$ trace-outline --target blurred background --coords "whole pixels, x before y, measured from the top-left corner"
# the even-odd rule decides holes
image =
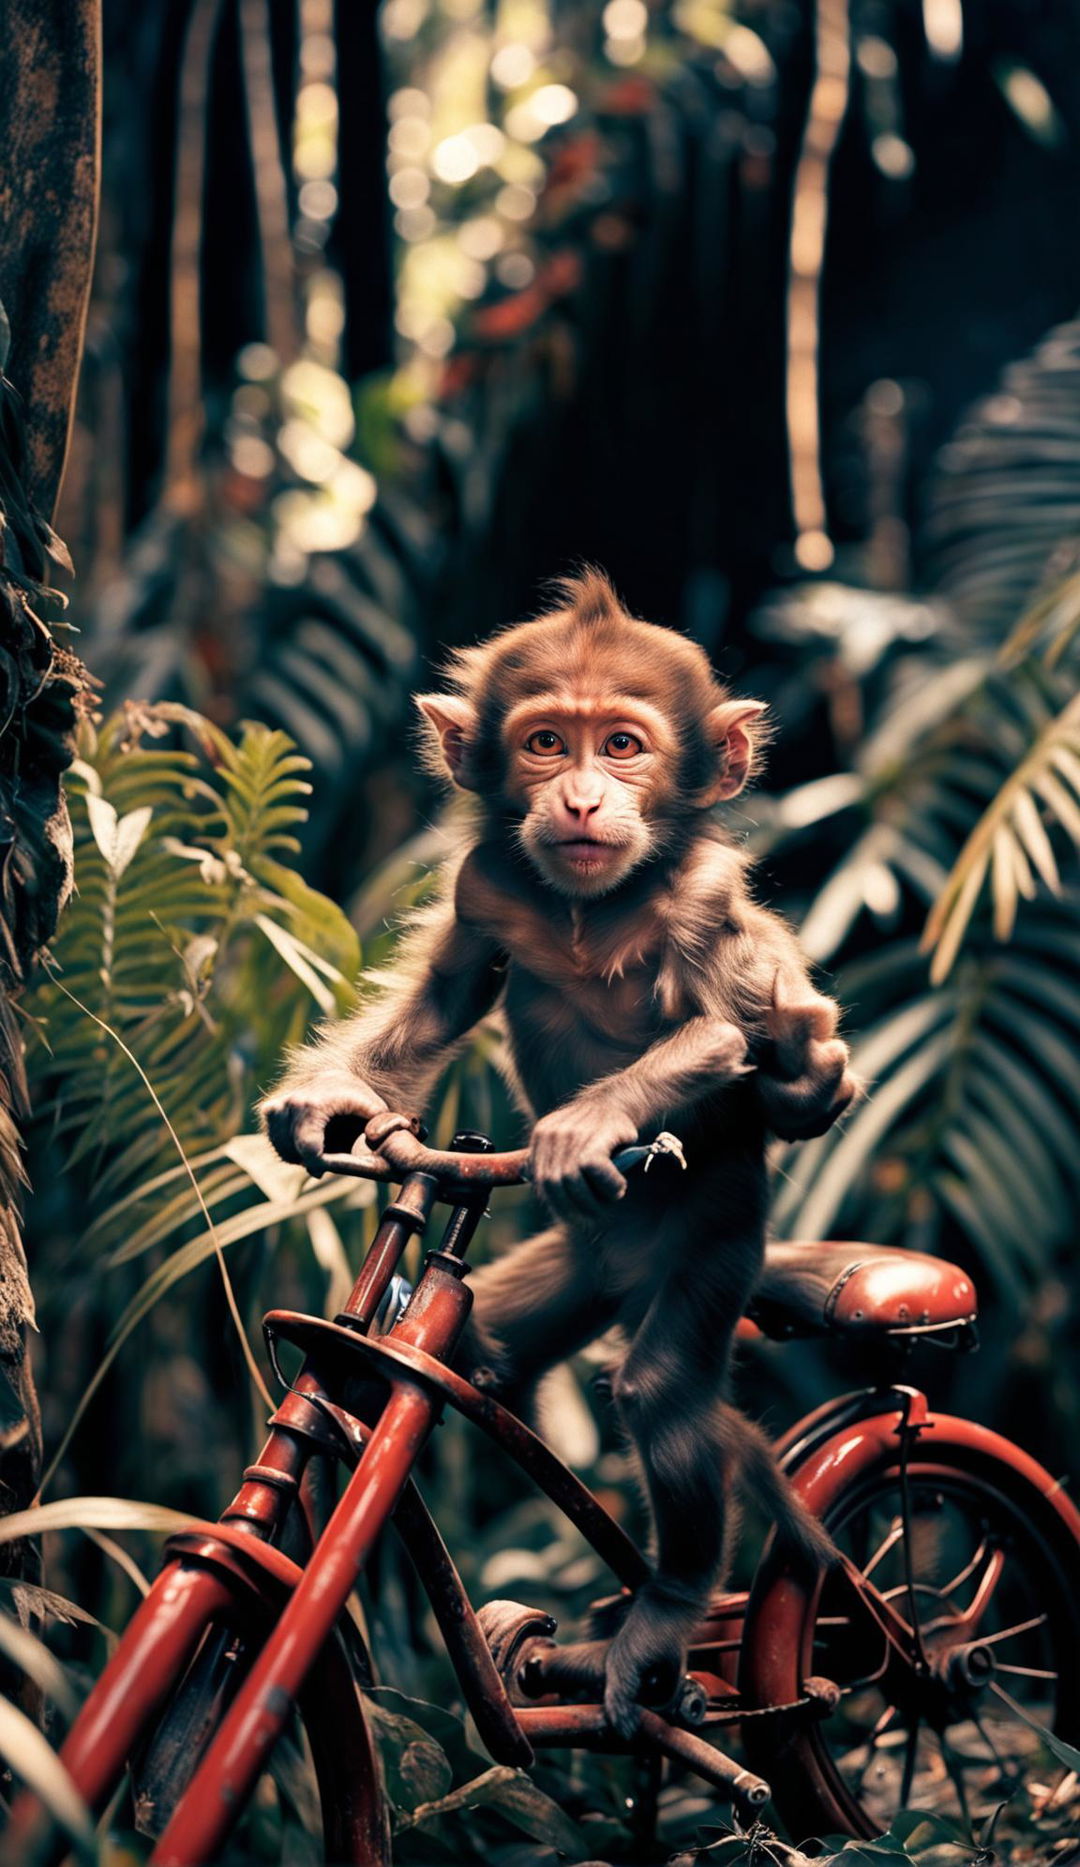
[[[375,1221],[362,1189],[305,1186],[252,1139],[251,1107],[285,1043],[354,1000],[359,976],[391,955],[394,917],[422,895],[442,847],[438,804],[415,762],[409,696],[446,650],[538,607],[544,581],[585,558],[606,568],[630,608],[702,640],[725,678],[770,702],[777,734],[763,782],[730,819],[761,856],[763,897],[792,917],[841,998],[870,1097],[839,1132],[777,1156],[775,1227],[784,1236],[863,1238],[948,1255],[974,1274],[982,1298],[982,1352],[969,1358],[920,1350],[912,1373],[940,1400],[1002,1428],[1063,1476],[1080,1433],[1074,1208],[1080,1184],[1080,700],[1080,7],[1067,0],[563,0],[106,0],[100,231],[74,430],[55,526],[77,569],[63,625],[100,686],[70,782],[77,893],[61,922],[52,967],[21,1001],[34,1120],[25,1237],[40,1326],[33,1356],[44,1414],[48,1499],[108,1493],[215,1515],[266,1417],[258,1318],[269,1302],[333,1309]],[[555,1517],[447,1425],[427,1483],[478,1593],[531,1595],[569,1616],[598,1578]],[[865,1373],[853,1352],[805,1346],[747,1352],[741,1393],[774,1428]],[[630,1522],[639,1505],[586,1360],[559,1382],[551,1427],[566,1453]],[[49,1539],[54,1586],[112,1626],[131,1608],[142,1546],[101,1529]],[[406,1691],[444,1690],[416,1586],[388,1552],[368,1601],[376,1655]],[[436,1124],[515,1134],[485,1034],[444,1086]],[[510,1199],[489,1228],[497,1245],[530,1221]]]

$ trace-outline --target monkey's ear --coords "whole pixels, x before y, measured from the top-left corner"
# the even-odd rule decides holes
[[[762,733],[753,725],[767,709],[765,703],[756,700],[737,699],[717,704],[705,718],[704,729],[714,749],[717,762],[716,776],[693,799],[698,806],[705,807],[738,794],[744,787],[751,773]]]
[[[416,696],[416,704],[426,723],[426,738],[433,768],[441,775],[447,775],[459,786],[470,788],[465,771],[466,756],[469,742],[475,733],[476,717],[471,703],[461,695],[434,695]]]

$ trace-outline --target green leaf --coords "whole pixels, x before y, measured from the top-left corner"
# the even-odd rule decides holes
[[[887,1834],[882,1837],[883,1842],[896,1841],[910,1856],[932,1846],[950,1845],[974,1851],[970,1833],[961,1823],[952,1818],[936,1813],[910,1809],[898,1811]]]
[[[589,1851],[586,1839],[575,1823],[522,1772],[508,1766],[496,1765],[440,1798],[414,1808],[408,1826],[421,1826],[446,1815],[480,1807],[491,1808],[503,1815],[512,1825],[536,1840],[544,1841],[572,1860],[582,1860]]]
[[[331,1016],[335,1007],[334,996],[318,975],[322,963],[314,952],[262,913],[255,916],[255,923],[301,983],[305,985],[324,1015]]]
[[[425,1729],[411,1718],[390,1709],[373,1695],[368,1704],[368,1712],[378,1743],[390,1799],[398,1809],[413,1813],[420,1805],[433,1803],[448,1791],[453,1779],[453,1769],[443,1749]]]

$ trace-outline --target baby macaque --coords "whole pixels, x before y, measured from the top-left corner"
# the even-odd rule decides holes
[[[688,1637],[724,1567],[731,1490],[739,1480],[755,1489],[780,1531],[812,1561],[829,1561],[833,1546],[780,1478],[767,1441],[727,1400],[731,1338],[761,1269],[767,1210],[766,1141],[821,1135],[856,1093],[834,1002],[814,989],[793,933],[751,897],[747,858],[717,820],[715,807],[740,793],[758,762],[764,706],[720,686],[701,647],[676,633],[628,616],[605,577],[591,570],[561,586],[559,607],[452,657],[447,692],[418,698],[431,765],[472,797],[475,810],[434,904],[405,938],[391,983],[356,1015],[295,1055],[262,1113],[278,1152],[318,1173],[324,1154],[348,1147],[376,1112],[419,1109],[478,1021],[500,1007],[517,1101],[532,1122],[531,1173],[550,1226],[474,1276],[475,1307],[458,1363],[527,1416],[544,1373],[617,1325],[626,1347],[612,1380],[614,1404],[638,1457],[655,1524],[654,1573],[605,1626],[610,1644],[582,1643],[582,1674],[593,1668],[613,1725],[632,1732],[642,1689],[660,1698],[681,1679]],[[662,1169],[628,1187],[611,1158],[622,1147],[665,1127],[682,1137],[689,1169],[674,1182]]]

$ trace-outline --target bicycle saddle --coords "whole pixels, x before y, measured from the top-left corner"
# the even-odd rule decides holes
[[[977,1297],[970,1279],[953,1264],[915,1252],[861,1243],[784,1241],[768,1244],[763,1272],[747,1313],[766,1335],[777,1337],[844,1332],[931,1332],[973,1324],[977,1314]]]

